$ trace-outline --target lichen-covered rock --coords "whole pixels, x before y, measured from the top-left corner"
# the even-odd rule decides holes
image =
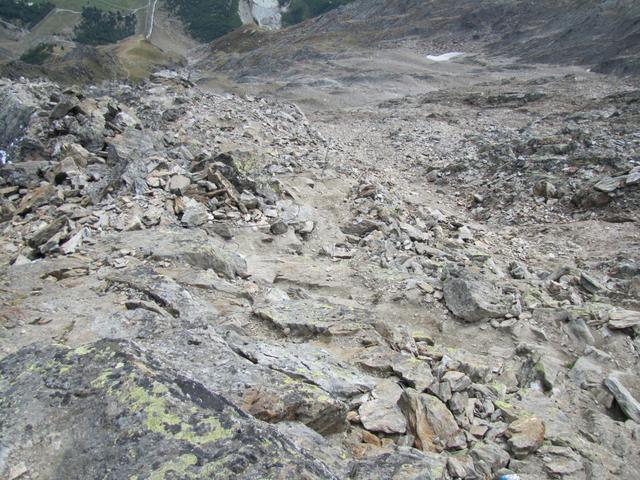
[[[32,345],[0,361],[0,435],[4,452],[0,461],[0,476],[5,479],[16,466],[24,466],[33,478],[97,478],[106,479],[145,478],[152,479],[241,478],[245,479],[290,478],[337,479],[328,467],[295,446],[274,428],[252,418],[217,393],[209,390],[202,385],[167,368],[159,361],[129,342],[104,340],[72,350],[65,347]]]

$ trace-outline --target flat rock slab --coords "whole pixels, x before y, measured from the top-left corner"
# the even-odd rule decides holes
[[[207,389],[203,385],[162,366],[158,361],[126,341],[101,341],[73,350],[59,346],[33,346],[25,348],[0,362],[0,415],[2,419],[3,457],[0,463],[0,476],[7,478],[17,467],[26,466],[30,476],[41,478],[99,478],[110,479],[135,478],[238,478],[249,479],[279,477],[325,479],[337,478],[328,467],[297,447],[274,428],[250,417],[217,393]],[[33,429],[23,428],[28,424],[38,425]]]
[[[292,301],[254,308],[254,315],[270,323],[288,336],[309,338],[319,335],[331,335],[335,330],[355,332],[372,323],[369,313],[361,309],[339,305],[302,300],[304,301]]]
[[[621,309],[614,309],[609,312],[609,320],[608,324],[610,328],[617,329],[636,328],[640,327],[640,312],[636,311]]]
[[[401,353],[384,346],[378,346],[365,349],[355,359],[357,364],[365,370],[381,376],[387,376],[396,375],[420,392],[424,391],[434,382],[434,378],[428,363],[417,358],[411,355]]]
[[[446,476],[446,457],[426,452],[419,452],[412,448],[406,447],[397,447],[392,450],[370,457],[359,462],[354,469],[353,480],[387,479],[402,480],[445,480]]]
[[[228,278],[243,277],[247,275],[247,264],[244,258],[224,245],[222,241],[207,235],[204,231],[197,229],[192,229],[188,231],[176,231],[161,229],[148,230],[122,233],[107,239],[119,248],[135,249],[155,260],[169,260],[179,264],[188,265],[201,270],[206,270],[210,269]]]
[[[353,368],[338,362],[326,351],[308,344],[289,344],[285,346],[260,342],[255,343],[249,339],[243,339],[235,334],[226,340],[234,351],[256,363],[284,373],[290,377],[299,379],[307,383],[318,386],[330,394],[345,400],[369,391],[373,389],[376,382],[374,378],[359,372]]]

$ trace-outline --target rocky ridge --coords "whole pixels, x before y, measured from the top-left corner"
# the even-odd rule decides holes
[[[339,122],[311,122],[297,106],[262,98],[208,93],[177,72],[159,72],[139,88],[125,85],[65,89],[49,82],[2,81],[0,118],[8,135],[1,141],[9,162],[0,168],[1,270],[0,471],[6,478],[303,478],[488,479],[513,474],[524,480],[543,478],[583,479],[632,477],[638,468],[638,363],[637,244],[625,257],[584,263],[574,254],[546,257],[548,247],[527,236],[521,218],[583,221],[627,217],[614,228],[636,231],[637,147],[632,127],[638,119],[634,91],[628,90],[575,106],[585,114],[558,132],[568,115],[523,132],[515,129],[470,140],[462,167],[454,166],[436,139],[376,123],[377,116],[422,115],[426,104],[439,107],[423,128],[457,123],[457,107],[488,112],[496,105],[517,115],[534,115],[546,92],[494,93],[412,97],[376,106],[378,113],[351,111]],[[391,145],[387,163],[358,158],[358,141],[378,145],[380,155]],[[431,147],[429,169],[410,168],[409,154]],[[542,176],[545,162],[564,162],[576,172],[553,168],[558,177]],[[517,161],[534,166],[520,179],[507,178]],[[502,162],[498,173],[474,163],[476,158]],[[574,80],[553,79],[554,96]],[[581,163],[587,150],[591,158],[613,158],[612,162]],[[467,182],[468,176],[480,177],[490,192]],[[459,139],[457,130],[442,128],[444,139]],[[602,202],[579,203],[584,190]],[[506,186],[527,197],[515,202]]]

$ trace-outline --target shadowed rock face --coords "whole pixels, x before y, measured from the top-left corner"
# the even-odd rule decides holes
[[[24,462],[42,478],[292,478],[337,479],[328,468],[297,448],[273,428],[248,416],[218,394],[207,389],[199,383],[177,374],[131,343],[124,341],[102,341],[75,350],[54,346],[30,346],[0,362],[0,416],[4,420],[0,426],[3,453],[0,468],[3,478],[8,478],[10,467]]]

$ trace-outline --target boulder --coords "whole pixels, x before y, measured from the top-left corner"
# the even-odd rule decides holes
[[[545,428],[542,420],[536,417],[527,417],[515,421],[510,424],[506,432],[508,440],[508,444],[515,458],[522,459],[538,450],[543,444],[545,436]]]
[[[402,388],[395,382],[391,380],[382,380],[376,387],[372,393],[372,398],[361,405],[358,412],[361,422],[366,429],[373,432],[380,432],[390,434],[404,434],[406,430],[406,419],[397,404],[403,392]]]
[[[509,311],[509,306],[499,290],[492,285],[488,280],[467,270],[464,270],[456,275],[450,275],[445,281],[443,287],[444,297],[447,308],[456,316],[467,322],[476,322],[486,319],[504,317]]]
[[[262,478],[287,476],[293,478],[336,479],[336,475],[310,453],[296,446],[275,428],[254,419],[225,399],[220,393],[208,389],[203,385],[164,366],[162,362],[128,342],[104,340],[74,349],[61,346],[33,345],[0,361],[0,415],[3,419],[2,434],[5,447],[0,473],[4,479],[21,464],[28,465],[29,476],[43,478]],[[39,428],[24,428],[36,421]]]
[[[409,388],[402,395],[399,402],[400,407],[408,421],[409,429],[416,439],[416,447],[426,452],[440,452],[447,448],[466,448],[465,436],[458,426],[452,413],[447,409],[446,405],[435,396],[427,394],[421,394]]]

